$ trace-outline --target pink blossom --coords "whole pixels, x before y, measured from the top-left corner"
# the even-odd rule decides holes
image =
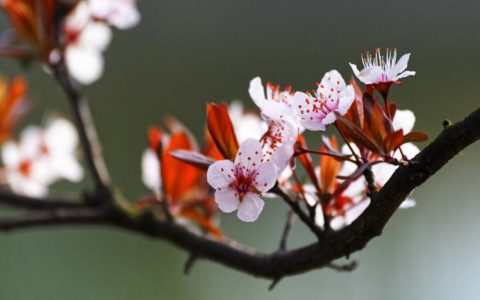
[[[248,139],[241,144],[234,162],[227,160],[217,161],[209,167],[207,174],[207,181],[215,190],[215,200],[220,210],[226,213],[230,213],[238,209],[237,215],[240,220],[247,222],[251,222],[256,221],[264,207],[264,202],[260,197],[274,186],[277,179],[277,170],[273,162],[262,159],[262,149],[260,143],[254,139]]]
[[[354,100],[354,91],[352,85],[347,85],[338,71],[332,70],[324,75],[321,82],[318,86],[317,90],[310,93],[296,92],[292,100],[294,108],[297,112],[300,118],[300,123],[307,129],[316,131],[319,130],[325,130],[327,126],[335,122],[337,115],[343,115],[347,112]]]

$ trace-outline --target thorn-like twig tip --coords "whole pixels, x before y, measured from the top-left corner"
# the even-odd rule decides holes
[[[184,270],[183,270],[185,275],[188,275],[190,272],[194,264],[197,260],[198,259],[198,255],[192,253],[188,258],[184,266]]]
[[[281,280],[284,277],[277,277],[279,278],[275,278],[270,285],[268,289],[270,291],[272,291]]]

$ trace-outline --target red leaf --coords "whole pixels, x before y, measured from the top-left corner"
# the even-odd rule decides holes
[[[172,132],[168,145],[166,146],[161,154],[161,173],[164,192],[168,197],[170,202],[176,202],[187,197],[190,194],[194,193],[198,186],[199,176],[201,175],[201,171],[195,167],[179,160],[170,155],[174,150],[190,150],[196,151],[197,147],[195,142],[188,131],[178,122],[174,119],[169,119],[168,125]]]
[[[332,193],[336,185],[336,177],[339,171],[342,163],[333,157],[324,155],[320,155],[319,159],[320,169],[320,186],[323,193]],[[332,147],[334,151],[338,152],[338,147],[336,139],[332,136],[329,141],[330,146]],[[321,151],[327,151],[327,148],[324,143],[321,148]]]
[[[226,159],[234,160],[237,152],[239,148],[238,142],[234,130],[233,125],[229,116],[227,107],[225,105],[211,104],[207,104],[207,115],[208,129],[219,150],[223,155]]]
[[[384,148],[385,154],[389,154],[392,151],[394,151],[404,143],[405,143],[404,139],[403,130],[399,130],[389,134],[385,140],[385,143]]]
[[[428,139],[428,135],[426,133],[420,132],[410,132],[404,136],[404,143],[411,142],[422,142],[427,140]]]
[[[357,145],[360,145],[374,152],[379,152],[379,147],[375,143],[375,142],[371,140],[369,136],[364,133],[361,128],[358,127],[350,121],[340,116],[337,116],[337,123],[339,126],[340,130],[350,137]]]

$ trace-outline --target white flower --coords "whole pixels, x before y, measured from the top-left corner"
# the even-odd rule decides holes
[[[408,65],[408,61],[410,56],[410,53],[403,55],[397,63],[397,56],[396,49],[386,49],[386,53],[384,57],[378,47],[375,52],[375,56],[368,52],[366,53],[366,57],[362,56],[362,61],[364,69],[360,72],[355,64],[349,63],[352,69],[357,78],[365,84],[369,85],[371,84],[388,83],[395,82],[402,78],[415,75],[415,71],[405,71]]]
[[[259,141],[252,139],[248,139],[241,144],[234,162],[227,160],[217,161],[209,167],[207,174],[207,181],[215,190],[215,200],[220,210],[226,213],[232,212],[238,209],[237,215],[240,220],[247,222],[253,222],[258,218],[264,206],[264,202],[260,197],[274,186],[277,179],[277,173],[276,168],[272,162],[262,160],[262,151]]]
[[[22,133],[18,143],[12,141],[6,142],[2,149],[2,160],[5,166],[6,179],[13,191],[31,196],[38,197],[43,196],[48,193],[48,186],[59,179],[65,179],[76,182],[80,181],[83,177],[83,170],[76,159],[75,154],[78,143],[78,137],[75,129],[66,119],[58,118],[50,122],[45,129],[33,126],[27,127]]]
[[[106,24],[92,20],[90,11],[88,5],[84,2],[80,2],[72,13],[67,18],[65,24],[65,31],[68,41],[65,51],[65,57],[67,66],[70,73],[77,81],[83,84],[90,84],[98,80],[103,73],[104,65],[103,53],[109,44],[112,38],[112,34],[110,28]]]
[[[92,14],[95,19],[100,20],[118,28],[119,29],[128,29],[137,25],[140,21],[140,15],[137,9],[136,4],[136,0],[87,0]]]
[[[296,92],[292,99],[294,108],[297,112],[300,118],[301,125],[310,130],[325,130],[328,125],[334,123],[338,115],[344,116],[352,104],[354,99],[354,91],[351,85],[347,85],[338,71],[332,70],[324,75],[320,84],[315,92],[311,93]]]
[[[238,101],[232,101],[228,107],[229,116],[232,122],[237,139],[240,144],[247,139],[251,138],[259,140],[267,130],[268,125],[256,114],[252,112],[245,111],[242,102]]]
[[[283,113],[294,112],[291,110],[292,106],[291,100],[293,93],[290,87],[286,87],[283,91],[279,85],[274,85],[269,82],[266,85],[266,92],[265,90],[260,77],[256,77],[250,81],[249,88],[249,93],[252,99],[262,112],[266,114],[272,118],[278,118],[279,114]]]

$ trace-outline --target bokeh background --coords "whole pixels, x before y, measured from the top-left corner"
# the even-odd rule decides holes
[[[141,25],[130,31],[116,32],[113,44],[106,55],[107,73],[98,83],[86,88],[104,147],[105,155],[116,185],[131,199],[147,192],[140,179],[140,156],[146,145],[146,128],[161,121],[167,115],[175,115],[200,137],[204,120],[205,102],[242,99],[248,107],[253,107],[247,92],[249,80],[258,75],[270,81],[291,85],[300,90],[312,87],[329,69],[336,68],[347,78],[352,74],[347,62],[360,63],[359,53],[379,47],[397,47],[401,53],[412,52],[410,70],[417,70],[417,76],[406,79],[403,86],[394,88],[392,97],[401,107],[413,109],[417,116],[416,129],[428,132],[433,138],[441,129],[443,119],[458,120],[479,106],[480,32],[480,1],[306,1],[210,0],[150,1],[144,0],[139,2],[143,19]],[[325,269],[285,279],[272,292],[268,292],[269,281],[254,278],[206,261],[200,261],[188,276],[183,275],[182,268],[187,255],[167,243],[108,228],[89,227],[34,229],[0,235],[0,299],[431,299],[477,299],[480,291],[480,195],[480,145],[474,145],[453,160],[433,178],[415,191],[417,208],[398,212],[387,226],[382,236],[374,240],[362,251],[351,256],[361,263],[355,272],[347,274]],[[234,216],[222,215],[222,226],[228,234],[240,241],[264,251],[273,251],[277,246],[287,207],[280,201],[269,199],[261,219],[253,224],[240,223]],[[23,74],[29,78],[35,108],[22,125],[41,122],[47,112],[69,113],[63,94],[52,79],[38,65],[27,71],[6,58],[0,58],[0,72],[7,75]],[[290,245],[299,246],[312,241],[312,236],[297,223]],[[79,190],[75,185],[56,185],[57,190]],[[0,29],[8,28],[3,14],[0,18]]]

